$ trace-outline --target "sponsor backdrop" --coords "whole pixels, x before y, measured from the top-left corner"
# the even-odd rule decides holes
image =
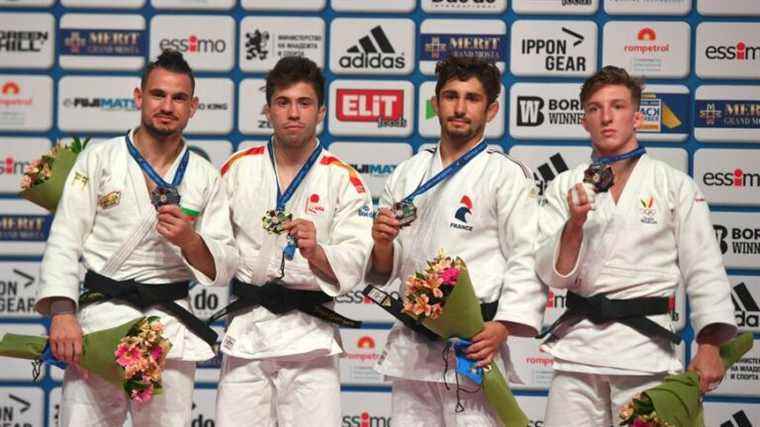
[[[614,63],[648,79],[641,107],[645,122],[639,136],[653,154],[694,177],[712,206],[714,226],[733,288],[732,298],[740,328],[755,332],[756,348],[730,371],[723,385],[706,399],[708,426],[760,426],[760,147],[760,4],[755,0],[93,0],[0,0],[0,331],[44,334],[49,323],[33,311],[39,264],[52,217],[16,195],[23,168],[61,138],[82,134],[99,140],[123,134],[139,120],[131,92],[139,82],[139,69],[165,47],[183,51],[196,72],[200,109],[186,131],[192,148],[218,166],[235,150],[264,143],[272,128],[264,116],[264,74],[281,56],[307,55],[325,69],[328,116],[320,128],[320,140],[360,172],[376,197],[397,164],[435,141],[440,128],[432,107],[435,62],[450,55],[490,58],[504,71],[499,113],[486,130],[489,143],[530,165],[540,191],[556,175],[589,158],[589,142],[580,122],[583,113],[577,100],[580,83],[601,66]],[[346,355],[341,359],[343,426],[390,426],[390,384],[371,369],[383,350],[391,320],[383,311],[365,301],[358,289],[337,299],[339,312],[368,322],[363,329],[342,331]],[[19,426],[57,425],[62,371],[45,367],[40,383],[32,383],[30,363],[0,359],[0,424]],[[534,426],[541,426],[548,385],[552,376],[551,359],[539,352],[536,340],[514,339],[516,366],[525,383],[512,385]],[[214,400],[220,362],[219,357],[199,365],[192,426],[214,426]],[[227,304],[227,290],[193,288],[193,307],[203,317]],[[674,319],[688,340],[679,350],[686,362],[694,351],[693,333],[688,325],[689,309],[681,290]],[[555,319],[565,307],[563,292],[550,294],[545,323]]]

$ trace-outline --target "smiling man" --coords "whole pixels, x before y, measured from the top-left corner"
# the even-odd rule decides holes
[[[682,369],[676,345],[681,339],[672,332],[671,315],[675,292],[682,281],[690,301],[692,323],[699,347],[688,368],[700,373],[700,388],[704,393],[718,386],[724,372],[717,345],[733,337],[736,329],[729,285],[711,223],[707,204],[700,190],[689,176],[648,155],[635,137],[642,120],[639,105],[642,89],[640,82],[630,77],[624,69],[608,65],[586,81],[579,96],[584,110],[583,126],[589,132],[593,149],[592,165],[584,164],[561,174],[549,184],[540,219],[540,245],[536,257],[537,273],[548,286],[568,290],[567,311],[549,331],[552,335],[541,349],[553,355],[555,373],[552,381],[545,422],[548,427],[567,426],[570,419],[577,426],[606,426],[616,422],[619,411],[634,395],[659,383],[667,374]],[[607,188],[599,188],[602,183],[612,184]]]
[[[198,100],[194,96],[193,73],[179,52],[165,51],[145,68],[140,87],[134,90],[135,102],[141,112],[140,126],[123,136],[89,146],[79,157],[67,180],[51,229],[42,263],[36,310],[51,317],[50,344],[53,356],[71,365],[64,376],[61,416],[61,426],[114,426],[123,424],[128,410],[134,424],[144,426],[184,426],[190,424],[195,362],[212,358],[217,335],[189,312],[188,288],[191,280],[207,285],[227,285],[237,264],[237,254],[232,235],[227,198],[218,172],[204,159],[188,150],[181,133],[196,110]],[[94,375],[87,375],[75,368],[82,351],[82,334],[117,326],[142,316],[159,316],[171,344],[162,378],[164,392],[145,403],[129,402],[122,389]],[[80,257],[87,271],[83,285],[89,293],[87,305],[78,306],[80,290]]]
[[[231,201],[233,226],[242,261],[233,281],[232,293],[239,299],[220,314],[234,312],[221,346],[224,356],[217,403],[217,425],[236,426],[243,422],[264,426],[340,425],[340,386],[336,355],[342,353],[337,325],[356,326],[353,322],[331,311],[334,297],[348,292],[361,281],[363,263],[370,251],[371,197],[357,172],[325,149],[316,136],[316,129],[324,116],[324,78],[315,63],[307,58],[285,57],[268,73],[266,81],[266,114],[275,132],[268,145],[243,150],[233,155],[222,168],[223,180]]]
[[[484,137],[486,124],[494,118],[499,109],[500,72],[493,64],[477,59],[450,57],[437,65],[436,72],[438,78],[433,103],[441,125],[441,142],[434,148],[423,150],[398,166],[387,183],[372,230],[374,245],[366,269],[368,282],[383,285],[406,278],[418,271],[442,249],[450,256],[462,258],[466,262],[476,294],[488,314],[485,329],[473,338],[473,343],[467,350],[468,356],[482,366],[494,360],[508,364],[506,341],[509,335],[531,336],[539,329],[546,298],[534,273],[533,244],[537,229],[537,199],[531,172],[527,168],[499,151],[488,149]],[[452,357],[444,363],[444,342],[431,340],[397,322],[390,333],[384,352],[375,368],[393,380],[392,415],[394,424],[405,426],[501,426],[500,421],[486,404],[483,393],[460,393],[456,390]],[[458,402],[463,405],[464,411],[457,410]]]

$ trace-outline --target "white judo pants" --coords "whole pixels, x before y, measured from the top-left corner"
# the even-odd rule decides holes
[[[456,413],[457,398],[456,393],[456,385],[449,385],[448,390],[443,383],[400,379],[394,377],[392,383],[392,422],[393,426],[436,427],[502,427],[502,425],[497,416],[488,406],[485,396],[479,389],[475,394],[460,390],[460,401],[464,408],[462,412]],[[461,386],[467,389],[474,389],[478,387],[469,382]]]
[[[341,414],[340,399],[340,382],[336,356],[319,357],[305,360],[279,359],[251,360],[224,355],[216,405],[216,426],[221,427],[229,426],[252,425],[259,427],[292,427],[315,426],[340,427]]]
[[[76,369],[67,368],[64,375],[60,419],[60,426],[65,427],[74,426],[111,427],[123,425],[129,412],[134,426],[139,427],[155,426],[159,427],[184,427],[190,425],[193,396],[196,362],[177,360],[167,360],[162,376],[163,392],[145,403],[130,402],[122,388],[108,382],[90,372],[86,380]]]
[[[544,427],[565,427],[569,425],[580,427],[608,427],[612,425],[619,426],[620,420],[618,415],[623,406],[630,402],[635,395],[661,383],[667,373],[648,375],[607,375],[562,371],[555,371],[550,388],[544,421]]]

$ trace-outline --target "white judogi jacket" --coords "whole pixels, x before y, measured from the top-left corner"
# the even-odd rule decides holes
[[[586,297],[604,292],[611,300],[644,297],[667,297],[673,295],[682,279],[690,302],[692,327],[698,333],[706,326],[714,323],[723,324],[721,335],[727,339],[732,337],[736,330],[729,284],[709,216],[708,206],[700,190],[689,176],[645,154],[637,162],[616,205],[609,192],[597,194],[595,210],[590,211],[583,229],[584,235],[577,263],[566,277],[555,271],[561,234],[569,215],[566,198],[570,188],[582,180],[587,163],[562,173],[548,186],[539,224],[540,238],[536,259],[537,272],[545,283],[556,288],[565,288]],[[681,370],[681,364],[672,345],[661,339],[653,339],[619,323],[596,325],[586,319],[568,329],[558,341],[551,341],[541,347],[555,358],[555,368],[575,371],[609,373],[657,373]],[[649,316],[654,321],[672,331],[670,315]]]
[[[467,265],[476,295],[482,303],[498,301],[498,310],[493,320],[508,321],[526,325],[538,331],[540,327],[546,300],[546,296],[534,271],[534,241],[537,231],[537,199],[531,171],[501,152],[487,149],[477,155],[457,173],[416,198],[417,218],[410,226],[402,228],[394,243],[393,269],[387,284],[400,280],[402,296],[405,280],[416,271],[422,271],[426,262],[443,249],[447,255],[461,257]],[[442,358],[444,342],[432,343],[397,321],[389,335],[385,350],[375,367],[379,372],[389,376],[425,381],[442,382],[445,365]],[[420,152],[398,166],[386,184],[380,205],[388,207],[412,193],[420,184],[444,169],[438,149],[428,149]],[[449,364],[447,382],[454,382],[453,365]],[[370,259],[365,267],[368,281],[372,282]],[[501,354],[504,361],[509,361],[508,347],[504,345]]]
[[[139,165],[128,153],[125,136],[90,145],[79,157],[68,177],[51,229],[43,259],[36,308],[42,314],[49,314],[50,297],[65,297],[77,302],[80,292],[80,256],[86,268],[119,281],[133,279],[139,283],[162,284],[194,279],[203,285],[227,286],[234,272],[238,259],[229,218],[229,206],[218,172],[205,159],[191,152],[185,175],[178,189],[181,196],[181,206],[201,213],[195,220],[195,230],[203,239],[214,259],[216,278],[212,280],[191,266],[181,253],[181,249],[160,236],[155,229],[157,211],[151,203],[145,177]],[[165,335],[173,344],[168,358],[192,361],[212,358],[214,354],[210,347],[175,318],[156,308],[142,312],[128,305],[110,301],[89,304],[78,312],[78,319],[85,333],[110,328],[144,315],[160,315],[166,328]],[[131,254],[117,256],[122,265],[113,272],[105,272],[104,268],[126,239],[141,239]],[[185,146],[163,179],[170,183],[187,147]],[[189,299],[176,301],[189,310]]]
[[[370,194],[356,171],[324,148],[317,160],[286,205],[286,211],[293,214],[293,219],[302,218],[314,223],[318,242],[323,249],[338,280],[337,286],[323,280],[312,272],[307,261],[297,249],[293,260],[286,261],[283,281],[294,289],[322,291],[333,297],[345,293],[361,282],[363,263],[371,248],[372,205]],[[266,145],[240,151],[233,155],[222,168],[223,181],[231,202],[233,230],[242,258],[236,277],[244,283],[260,285],[279,276],[283,248],[286,244],[286,234],[270,234],[262,227],[262,217],[276,206],[277,178]],[[263,307],[257,307],[235,316],[229,325],[222,346],[222,351],[232,356],[249,359],[294,356],[316,357],[341,353],[340,336],[335,325],[296,310],[282,315],[273,314]]]

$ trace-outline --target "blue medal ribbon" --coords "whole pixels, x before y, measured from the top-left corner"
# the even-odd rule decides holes
[[[189,158],[189,150],[186,150],[175,173],[171,183],[167,183],[153,168],[144,158],[132,143],[130,136],[128,131],[126,137],[127,147],[130,154],[146,174],[158,187],[170,189],[171,188],[177,188],[181,183],[185,174]]]
[[[639,145],[636,149],[623,154],[610,156],[596,157],[592,156],[592,161],[594,164],[607,165],[614,163],[618,161],[641,156],[646,153],[645,147]]]
[[[487,148],[485,141],[481,141],[480,143],[471,149],[434,176],[425,182],[420,184],[414,192],[402,199],[402,203],[409,203],[413,202],[414,198],[426,192],[448,178],[454,175],[473,159],[476,156]]]
[[[292,197],[295,192],[317,160],[322,152],[322,145],[317,141],[317,145],[305,163],[291,182],[284,192],[280,192],[279,180],[277,180],[276,212],[283,212],[287,203]],[[294,238],[288,238],[288,242],[282,251],[286,259],[292,260],[295,253],[296,243]],[[277,170],[274,155],[274,149],[272,140],[270,140],[267,147],[271,163],[275,172],[277,178]]]

